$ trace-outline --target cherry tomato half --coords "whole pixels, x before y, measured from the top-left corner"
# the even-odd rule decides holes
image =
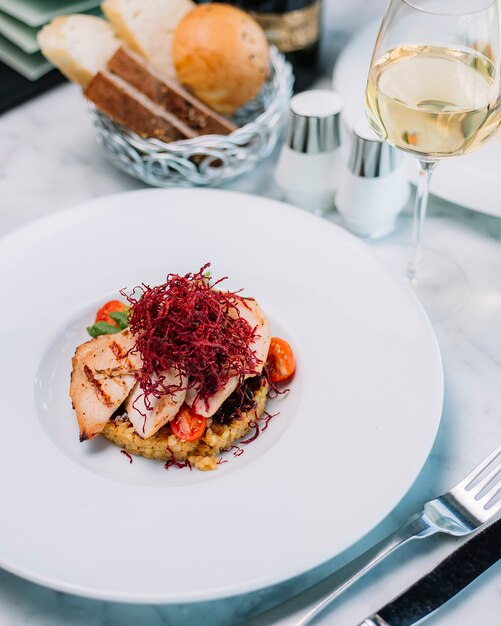
[[[123,302],[116,300],[112,300],[103,305],[99,310],[96,316],[95,322],[103,321],[113,325],[117,325],[113,319],[109,315],[110,313],[115,312],[123,311],[127,310],[127,306]]]
[[[190,442],[199,439],[203,434],[206,428],[207,418],[194,413],[187,407],[183,407],[176,416],[170,423],[171,428],[175,436],[180,440]]]
[[[280,382],[289,378],[295,372],[295,358],[291,347],[284,339],[273,337],[271,340],[266,367],[267,367],[269,377],[271,382]]]

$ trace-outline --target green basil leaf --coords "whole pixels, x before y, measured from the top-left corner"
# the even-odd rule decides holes
[[[211,274],[210,270],[207,270],[202,276],[207,286],[210,286]]]
[[[91,337],[95,337],[106,334],[114,334],[122,331],[118,326],[116,326],[106,322],[100,321],[91,326],[87,327],[87,331]]]
[[[121,330],[126,329],[129,325],[128,316],[130,311],[121,311],[111,312],[109,315],[111,319],[116,322]]]

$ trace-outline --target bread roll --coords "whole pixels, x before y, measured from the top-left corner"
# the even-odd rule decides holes
[[[174,33],[172,49],[174,63],[178,78],[187,87],[201,100],[220,113],[231,114],[237,109],[257,96],[269,74],[269,63],[268,46],[263,30],[253,18],[239,9],[225,4],[212,3],[199,6],[185,15],[178,25]]]

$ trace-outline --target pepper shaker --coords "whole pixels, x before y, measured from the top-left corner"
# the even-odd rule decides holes
[[[340,119],[342,107],[342,99],[335,93],[328,90],[311,90],[295,95],[290,102],[290,114],[287,140],[282,149],[275,174],[275,180],[282,190],[284,198],[291,203],[320,215],[333,208],[335,190],[342,170],[341,143],[341,128]]]
[[[345,227],[356,235],[373,239],[384,236],[394,229],[397,217],[409,199],[410,190],[402,155],[398,150],[380,139],[371,128],[364,117],[357,122],[352,131],[350,152],[348,162],[345,167],[336,197],[336,206],[343,218]]]

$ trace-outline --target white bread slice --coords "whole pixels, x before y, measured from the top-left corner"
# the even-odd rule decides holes
[[[84,89],[98,72],[105,67],[107,62],[121,45],[114,33],[112,26],[104,19],[89,15],[76,14],[58,17],[42,28],[38,35],[38,40],[43,54],[68,78],[80,84]]]
[[[174,78],[176,75],[172,58],[172,40],[174,31],[184,15],[194,8],[195,4],[189,0],[104,0],[101,7],[106,16],[113,25],[119,37],[125,41],[129,47],[137,52],[146,59],[159,71],[168,78]]]

